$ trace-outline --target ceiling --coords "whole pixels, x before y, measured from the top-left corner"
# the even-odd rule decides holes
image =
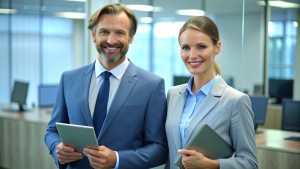
[[[181,16],[176,14],[176,10],[181,9],[199,9],[203,10],[208,14],[212,14],[216,15],[221,14],[243,14],[243,2],[245,2],[245,13],[253,13],[263,11],[264,6],[259,6],[256,0],[191,0],[131,0],[120,0],[124,5],[135,4],[149,5],[149,2],[153,2],[153,7],[160,7],[162,10],[159,12],[155,12],[152,14],[149,12],[134,11],[138,17],[147,17],[151,16],[158,21],[161,20],[174,21],[183,20],[185,21],[188,16]],[[19,14],[38,14],[42,11],[43,15],[53,15],[54,12],[74,12],[85,13],[85,2],[79,2],[60,0],[42,0],[44,1],[36,0],[11,0],[11,9],[17,9]],[[9,0],[1,0],[0,4],[0,8],[9,8]],[[275,8],[271,8],[272,12],[286,12],[288,9]],[[300,0],[287,0],[291,2],[300,4]],[[295,11],[298,9],[292,9]]]

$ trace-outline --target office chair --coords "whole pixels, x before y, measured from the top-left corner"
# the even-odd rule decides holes
[[[291,99],[283,99],[282,106],[282,122],[281,129],[284,130],[298,132],[300,132],[300,101],[295,101]],[[284,139],[295,140],[299,140],[300,142],[300,137],[290,137]]]
[[[262,133],[261,131],[257,131],[258,124],[259,125],[263,125],[265,122],[267,109],[268,103],[268,97],[264,96],[249,96],[251,101],[252,109],[252,110],[254,114],[254,126],[255,132],[256,134],[261,133]]]

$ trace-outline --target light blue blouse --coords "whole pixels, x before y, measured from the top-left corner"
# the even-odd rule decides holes
[[[182,114],[180,123],[180,127],[181,143],[182,149],[184,146],[185,137],[187,126],[188,126],[192,116],[199,108],[203,101],[206,97],[215,83],[219,76],[218,74],[217,76],[200,89],[196,92],[196,96],[192,93],[191,88],[191,86],[194,80],[194,77],[192,77],[189,81],[185,92],[186,92],[187,97],[184,108]],[[200,118],[199,121],[201,120]]]

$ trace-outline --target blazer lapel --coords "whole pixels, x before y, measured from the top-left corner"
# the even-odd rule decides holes
[[[174,97],[174,101],[170,104],[173,106],[168,108],[171,108],[170,112],[173,112],[169,115],[171,115],[171,120],[174,125],[172,128],[173,137],[176,148],[176,149],[180,149],[182,148],[181,145],[180,126],[180,121],[183,110],[185,104],[186,98],[186,92],[185,94],[186,85],[183,85],[183,86],[179,91]]]
[[[98,140],[104,135],[108,128],[111,124],[113,120],[119,111],[119,110],[123,104],[126,100],[128,96],[131,92],[133,88],[138,80],[136,77],[137,73],[136,72],[135,65],[131,62],[130,62],[123,76],[117,91],[112,102],[109,110],[105,120],[102,128],[99,135]]]
[[[197,111],[193,116],[187,128],[185,141],[185,145],[188,142],[192,135],[192,133],[195,133],[201,127],[203,123],[205,123],[209,125],[212,125],[213,121],[209,120],[204,120],[208,114],[218,103],[223,92],[227,84],[226,83],[220,75],[216,82],[209,93],[206,97],[201,105]],[[217,119],[217,118],[218,117],[214,118]]]
[[[82,111],[84,115],[86,121],[88,125],[89,126],[93,126],[93,124],[92,119],[89,107],[89,91],[91,79],[91,77],[93,73],[95,63],[93,63],[82,73],[80,85],[81,96],[81,105]]]

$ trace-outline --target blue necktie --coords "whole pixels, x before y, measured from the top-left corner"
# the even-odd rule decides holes
[[[107,104],[109,95],[109,91],[110,85],[109,78],[111,74],[110,72],[106,71],[101,74],[103,78],[103,81],[98,94],[95,107],[93,119],[94,127],[97,138],[100,132],[104,121],[106,117],[107,109]]]

